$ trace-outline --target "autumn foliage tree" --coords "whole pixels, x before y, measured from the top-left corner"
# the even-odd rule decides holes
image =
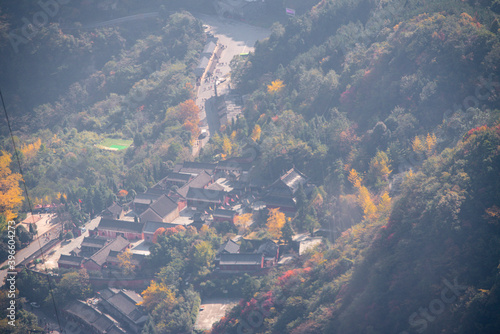
[[[199,114],[200,110],[193,100],[191,99],[179,104],[178,109],[180,119],[183,123],[183,127],[187,130],[191,132],[191,137],[192,141],[196,139],[200,135],[200,130],[198,125],[199,123]]]
[[[379,215],[381,219],[388,220],[391,209],[391,198],[388,193],[389,192],[384,192],[381,197],[379,203],[377,207],[378,215]]]
[[[164,284],[151,281],[151,282],[147,289],[142,292],[143,301],[138,304],[141,305],[149,312],[153,311],[158,305],[166,306],[169,310],[173,307],[176,301],[174,293]]]
[[[273,94],[279,93],[285,86],[283,82],[283,81],[278,79],[278,80],[273,81],[270,85],[267,86],[267,89],[268,93]]]
[[[251,139],[256,142],[260,139],[261,133],[261,128],[259,124],[256,124],[253,129],[251,135]]]
[[[268,230],[272,237],[276,239],[280,239],[282,235],[282,229],[285,224],[286,220],[285,214],[279,211],[279,207],[274,209],[269,209],[269,215],[267,221],[267,226]]]
[[[351,169],[351,170],[349,173],[348,180],[352,183],[355,188],[359,188],[361,186],[362,178],[357,172],[355,169]]]
[[[247,214],[243,214],[236,217],[235,222],[236,226],[237,226],[242,229],[246,232],[248,228],[248,227],[252,221],[253,214],[251,213],[245,213]]]
[[[22,177],[19,173],[13,173],[10,168],[11,161],[11,154],[5,151],[1,151],[2,155],[0,157],[0,214],[4,215],[6,222],[13,219],[17,216],[17,211],[23,200],[22,191],[19,185]],[[6,226],[0,226],[1,231]]]
[[[123,274],[127,276],[132,274],[135,270],[135,266],[132,262],[132,253],[128,249],[118,255],[117,257],[119,261],[119,266],[121,269]]]
[[[30,144],[26,144],[22,145],[21,150],[26,160],[29,161],[33,159],[35,157],[41,146],[41,139],[39,138]]]
[[[378,151],[376,155],[370,161],[368,174],[368,178],[375,184],[375,187],[379,188],[384,185],[388,180],[389,176],[392,171],[390,169],[390,162],[387,154],[382,151]]]

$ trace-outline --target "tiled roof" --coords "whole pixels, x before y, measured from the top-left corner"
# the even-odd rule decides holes
[[[150,205],[150,208],[156,212],[162,219],[177,209],[177,203],[168,197],[164,195],[161,196],[161,197],[157,199],[154,203]]]
[[[110,252],[111,251],[121,251],[123,250],[130,244],[128,240],[120,236],[118,236],[118,238],[114,240],[104,247],[98,251],[90,257],[90,260],[92,260],[97,264],[101,266],[105,263]]]
[[[225,193],[226,192],[216,190],[192,188],[190,187],[187,194],[186,198],[189,200],[193,200],[212,203],[220,203],[224,199]]]
[[[108,316],[79,300],[75,300],[64,311],[78,318],[81,322],[86,324],[92,327],[98,333],[105,333],[112,328],[116,323]]]
[[[140,214],[139,218],[141,222],[150,221],[162,221],[163,219],[163,217],[162,217],[152,209],[150,208],[149,208],[144,211],[144,212]]]
[[[133,221],[115,220],[116,219],[101,218],[98,226],[98,230],[108,230],[118,232],[125,232],[142,233],[143,223],[137,223]]]
[[[259,253],[237,253],[233,254],[223,253],[220,256],[220,265],[259,265],[262,264],[263,254]]]
[[[214,51],[217,43],[217,39],[209,39],[205,45],[204,50],[203,48],[203,53],[206,54],[212,54]]]
[[[190,174],[180,173],[176,172],[172,172],[166,177],[162,180],[168,181],[179,182],[186,182],[186,183],[191,179],[192,175]]]
[[[237,216],[237,212],[232,210],[217,209],[213,212],[213,216],[228,218],[233,218],[236,214]]]
[[[136,323],[141,323],[147,321],[147,316],[136,304],[143,301],[141,296],[134,292],[129,290],[120,290],[112,289],[114,290],[102,291],[100,293],[101,297],[108,302],[110,306],[123,315],[131,320]]]
[[[285,207],[294,208],[296,204],[294,200],[292,198],[288,197],[283,197],[268,195],[261,199],[267,205],[282,207]]]
[[[186,198],[190,187],[189,184],[187,184],[181,187],[177,190],[177,195],[178,193],[181,197]]]
[[[280,178],[277,182],[280,181],[285,185],[294,193],[298,190],[299,186],[305,184],[306,182],[306,176],[294,168],[293,168],[288,171],[282,176]]]
[[[117,203],[113,202],[113,204],[105,210],[105,212],[107,211],[115,216],[121,214],[122,210],[122,206],[118,205]]]
[[[195,188],[204,188],[206,185],[212,181],[212,177],[209,173],[204,170],[188,183],[189,186]]]
[[[200,60],[197,67],[198,69],[202,69],[204,70],[207,66],[209,62],[209,59],[207,57],[203,56],[200,59]]]
[[[158,221],[147,221],[144,227],[143,232],[146,233],[153,233],[160,228],[169,228],[177,226],[175,225],[177,224],[166,223]]]
[[[216,164],[212,163],[195,162],[185,161],[182,165],[182,166],[177,165],[175,166],[173,171],[176,172],[186,173],[193,174],[198,174],[202,172],[202,171],[206,171],[212,174],[216,167]]]
[[[58,261],[58,265],[64,264],[65,265],[80,266],[84,259],[83,257],[68,255],[60,255],[60,257]]]
[[[84,238],[81,244],[81,247],[102,247],[109,241],[105,238],[97,237],[84,237]]]
[[[223,253],[223,252],[232,254],[237,253],[239,253],[240,249],[240,245],[239,245],[230,239],[224,244],[222,244],[219,250],[219,253]]]
[[[137,194],[133,201],[133,203],[140,204],[145,204],[147,205],[153,202],[158,199],[161,195],[161,193],[140,193],[138,194]]]

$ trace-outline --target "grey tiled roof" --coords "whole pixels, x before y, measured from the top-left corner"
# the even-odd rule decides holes
[[[189,200],[194,200],[198,201],[214,203],[218,203],[222,201],[225,195],[225,192],[216,190],[191,188],[190,186],[186,198]]]
[[[161,197],[150,206],[150,208],[154,210],[159,216],[163,218],[165,217],[177,209],[177,203],[168,197],[164,195],[161,196]]]
[[[221,254],[224,253],[228,253],[232,254],[239,253],[240,249],[240,245],[239,245],[230,239],[226,242],[227,243],[222,244],[219,250],[220,255]]]
[[[137,223],[133,221],[115,220],[116,219],[101,218],[98,227],[98,231],[103,229],[120,232],[127,232],[140,233],[142,232],[143,224],[141,223]]]
[[[153,233],[160,228],[169,228],[177,226],[176,224],[166,223],[158,221],[147,221],[144,227],[143,232],[146,233]]]
[[[223,253],[220,256],[220,265],[259,265],[262,264],[263,254],[259,253],[237,253],[233,254]]]
[[[82,262],[85,259],[82,257],[69,255],[65,255],[61,254],[59,259],[58,261],[58,265],[64,264],[66,265],[79,266]]]
[[[92,260],[97,264],[101,266],[105,263],[110,252],[111,251],[121,251],[127,247],[130,244],[128,240],[120,236],[118,236],[118,238],[114,240],[104,247],[95,253],[90,257],[90,260]]]
[[[213,212],[213,216],[215,216],[227,218],[233,218],[236,214],[237,216],[237,212],[232,210],[217,209]]]

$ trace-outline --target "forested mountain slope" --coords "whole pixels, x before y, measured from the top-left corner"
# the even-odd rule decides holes
[[[299,211],[292,221],[296,230],[321,227],[343,234],[331,245],[320,248],[286,268],[270,274],[270,281],[250,299],[243,301],[213,328],[212,333],[234,333],[249,330],[258,333],[462,333],[497,333],[500,325],[494,314],[498,308],[499,196],[499,129],[498,125],[499,69],[498,6],[495,2],[439,1],[321,1],[310,13],[290,20],[286,26],[275,24],[270,39],[259,43],[248,59],[233,60],[233,78],[242,92],[246,93],[245,123],[237,123],[227,129],[227,136],[237,136],[249,128],[261,151],[260,170],[263,176],[273,179],[292,166],[296,166],[324,188],[327,194],[319,205],[310,205]]]
[[[500,126],[472,129],[457,146],[427,160],[419,172],[406,174],[401,195],[395,203],[388,219],[378,214],[344,232],[331,248],[318,249],[294,264],[290,270],[275,274],[270,290],[263,290],[247,301],[243,301],[213,328],[212,333],[236,333],[250,329],[257,333],[433,333],[497,333],[500,329],[497,313],[500,306],[500,276],[498,260],[500,249],[499,209],[500,197],[499,177],[500,169]]]

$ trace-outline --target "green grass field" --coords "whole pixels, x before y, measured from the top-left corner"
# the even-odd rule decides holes
[[[133,142],[133,140],[118,139],[112,138],[106,138],[98,145],[97,146],[104,149],[117,150],[122,150],[128,148]]]

